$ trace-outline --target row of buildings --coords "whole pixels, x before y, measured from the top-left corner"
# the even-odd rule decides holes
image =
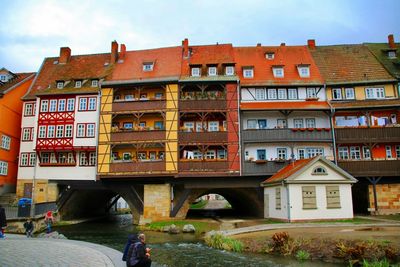
[[[393,36],[389,34],[388,43],[320,46],[313,40],[302,46],[271,46],[235,47],[230,44],[192,46],[186,38],[180,46],[127,52],[125,45],[112,42],[110,53],[73,56],[69,47],[61,47],[59,56],[45,58],[37,74],[22,74],[18,79],[10,78],[13,82],[29,80],[29,90],[22,96],[23,106],[15,113],[23,119],[3,124],[12,118],[2,108],[7,105],[7,82],[0,84],[2,146],[0,150],[0,187],[6,192],[4,185],[15,183],[11,178],[18,177],[16,189],[17,197],[31,197],[33,189],[35,202],[57,201],[62,185],[70,181],[132,179],[152,180],[162,177],[184,178],[208,176],[217,179],[235,176],[259,176],[267,178],[276,173],[291,161],[311,158],[320,155],[333,162],[360,181],[353,186],[354,212],[370,212],[391,213],[400,211],[400,100],[399,96],[400,62]],[[15,147],[20,146],[17,160],[15,148],[11,150],[8,136]],[[1,75],[14,75],[3,68]]]

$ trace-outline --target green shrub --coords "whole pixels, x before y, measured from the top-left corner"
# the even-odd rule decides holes
[[[386,260],[388,259],[384,259],[379,261],[375,261],[369,262],[369,261],[364,259],[362,263],[362,266],[365,267],[389,267],[394,265],[390,265],[390,263]]]
[[[205,241],[208,246],[218,249],[227,250],[227,251],[242,252],[243,250],[243,244],[241,241],[231,238],[227,237],[224,235],[220,233],[217,233],[206,236]]]
[[[310,259],[310,255],[307,251],[303,250],[298,250],[296,254],[296,258],[301,261],[308,260]]]

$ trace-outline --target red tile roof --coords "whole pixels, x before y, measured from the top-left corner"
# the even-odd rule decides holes
[[[0,95],[4,94],[5,92],[14,86],[18,85],[20,83],[29,77],[31,78],[29,79],[33,78],[35,73],[14,73],[16,76],[12,79],[5,83],[0,84]]]
[[[117,63],[111,76],[106,80],[109,81],[134,80],[159,78],[166,77],[175,77],[178,79],[180,75],[181,69],[182,47],[159,48],[155,49],[132,51],[127,51],[122,63]],[[154,66],[152,71],[143,71],[143,63],[147,63],[149,62],[153,62]]]
[[[291,102],[287,101],[285,102],[244,102],[240,103],[240,106],[241,110],[263,110],[267,109],[276,110],[308,110],[312,109],[317,110],[329,110],[330,108],[327,102],[325,101],[301,101]]]
[[[269,183],[278,182],[284,180],[304,167],[313,160],[316,158],[314,156],[313,158],[297,160],[289,164],[280,170],[272,176],[265,180],[263,183]]]
[[[274,46],[270,47],[264,46],[258,46],[256,47],[235,47],[234,50],[235,59],[237,63],[236,71],[240,79],[242,85],[290,85],[323,84],[324,82],[322,77],[313,59],[306,46]],[[310,66],[310,78],[301,78],[298,73],[297,65],[305,64]],[[272,66],[283,65],[284,67],[284,78],[275,78],[273,75]],[[254,78],[243,78],[242,67],[254,66]],[[265,57],[267,52],[274,53],[274,59],[270,60]]]

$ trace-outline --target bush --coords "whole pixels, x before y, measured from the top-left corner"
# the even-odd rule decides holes
[[[310,255],[307,251],[303,250],[298,250],[296,254],[296,258],[301,261],[307,260],[310,259]]]
[[[385,259],[384,259],[380,261],[374,261],[370,262],[366,260],[363,261],[362,266],[365,267],[389,267],[391,266],[389,262]]]
[[[215,233],[207,236],[206,235],[205,241],[208,246],[218,249],[227,250],[227,251],[242,252],[243,250],[243,244],[242,242],[232,238],[227,237],[224,235],[220,233]]]

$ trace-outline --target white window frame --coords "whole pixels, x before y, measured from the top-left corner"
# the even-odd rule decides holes
[[[350,146],[350,159],[355,160],[360,160],[361,158],[361,154],[360,147],[358,146]]]
[[[316,119],[314,118],[306,118],[305,121],[306,128],[316,128]]]
[[[354,100],[355,98],[355,92],[354,88],[345,88],[345,95],[346,99]]]
[[[208,124],[208,131],[211,132],[218,132],[219,130],[219,121],[209,121]]]
[[[79,98],[79,106],[78,111],[86,111],[88,106],[88,99],[86,97],[83,97]]]
[[[234,74],[234,66],[226,66],[225,69],[225,75],[228,76],[233,76]]]
[[[65,125],[65,130],[64,137],[69,138],[73,137],[73,125],[71,124],[67,124],[69,125]]]
[[[31,167],[35,166],[36,162],[36,153],[29,153],[29,159],[28,166],[33,166]]]
[[[277,148],[277,157],[278,159],[282,159],[286,160],[287,158],[287,148]]]
[[[40,111],[43,112],[48,112],[48,100],[41,100],[41,107]]]
[[[75,88],[81,88],[82,86],[82,81],[80,80],[76,81],[75,82]]]
[[[96,109],[97,99],[95,97],[92,97],[88,98],[88,110],[91,111],[95,111]]]
[[[100,80],[95,79],[91,81],[91,87],[98,87],[99,81]]]
[[[310,76],[310,70],[309,66],[302,66],[300,67],[299,65],[298,70],[299,76],[302,78],[309,78]]]
[[[228,159],[227,158],[227,151],[224,149],[218,149],[217,152],[217,159],[222,160]]]
[[[0,175],[6,175],[4,176],[8,175],[8,162],[2,161],[0,161]]]
[[[195,123],[193,122],[184,122],[183,125],[187,132],[193,132],[195,128]]]
[[[55,125],[49,125],[47,128],[47,138],[54,138],[55,136]]]
[[[274,58],[275,53],[271,52],[267,52],[265,55],[265,58],[269,60],[273,60]]]
[[[209,66],[211,67],[208,67],[208,76],[217,76],[217,67],[213,66]]]
[[[267,95],[268,99],[276,100],[278,96],[277,95],[277,90],[272,88],[268,88],[270,89],[267,89]]]
[[[11,143],[11,137],[8,136],[3,134],[2,137],[1,144],[1,148],[8,150],[10,149]]]
[[[363,146],[362,149],[363,155],[363,159],[367,159],[369,160],[371,159],[371,155],[369,147],[365,146]]]
[[[365,98],[368,99],[384,99],[385,97],[385,92],[384,88],[380,88],[370,87],[369,88],[365,88]]]
[[[255,99],[258,100],[265,100],[266,98],[266,93],[265,88],[256,88],[255,91]]]
[[[95,124],[93,123],[88,123],[90,124],[86,124],[86,137],[95,137]]]
[[[64,136],[64,125],[57,125],[56,128],[56,138],[63,138]]]
[[[20,166],[23,167],[27,167],[29,162],[29,153],[21,153],[20,160]]]
[[[216,159],[216,151],[214,150],[207,150],[205,154],[205,159]]]
[[[69,98],[67,101],[67,111],[74,111],[75,107],[75,99],[73,98]]]
[[[317,92],[316,88],[307,88],[306,91],[306,97],[309,98],[316,98],[317,96]]]
[[[57,110],[57,100],[55,99],[51,99],[49,105],[49,112],[56,112]]]
[[[77,137],[85,137],[85,124],[77,124]]]
[[[284,78],[284,68],[282,67],[274,67],[272,68],[273,70],[273,74],[275,78]]]
[[[66,99],[59,99],[58,102],[58,106],[57,111],[60,112],[64,112],[66,107]]]
[[[191,76],[194,77],[200,77],[201,75],[201,68],[199,67],[192,67],[191,70]]]
[[[148,72],[153,71],[154,65],[154,63],[152,62],[147,62],[143,63],[143,71]]]
[[[57,89],[63,89],[64,87],[64,82],[62,81],[58,81],[56,84]]]
[[[42,125],[40,127],[39,125],[38,134],[38,138],[46,138],[46,126]]]
[[[348,160],[350,157],[349,152],[349,148],[345,146],[339,146],[338,149],[338,158],[341,160]]]
[[[255,119],[247,119],[247,129],[257,129],[258,127],[257,120]],[[254,128],[253,126],[254,124]]]
[[[289,100],[298,99],[298,96],[297,89],[293,88],[289,88],[288,91],[288,98]]]
[[[246,67],[248,68],[243,68],[243,78],[253,78],[254,76],[254,68],[252,67]]]
[[[25,126],[22,130],[22,141],[32,141],[33,133],[32,135],[33,131],[33,128],[27,127],[26,129]]]
[[[386,159],[392,159],[393,157],[392,151],[392,147],[390,145],[386,145],[388,146],[385,146],[385,149]]]
[[[280,88],[276,91],[278,91],[278,99],[287,99],[287,90],[283,88]]]
[[[301,117],[301,119],[294,119],[293,124],[294,124],[294,128],[304,128],[304,121]]]
[[[25,103],[24,112],[24,116],[33,116],[34,114],[34,103]]]
[[[342,97],[342,88],[332,88],[332,99],[335,100],[340,100],[344,99]]]

